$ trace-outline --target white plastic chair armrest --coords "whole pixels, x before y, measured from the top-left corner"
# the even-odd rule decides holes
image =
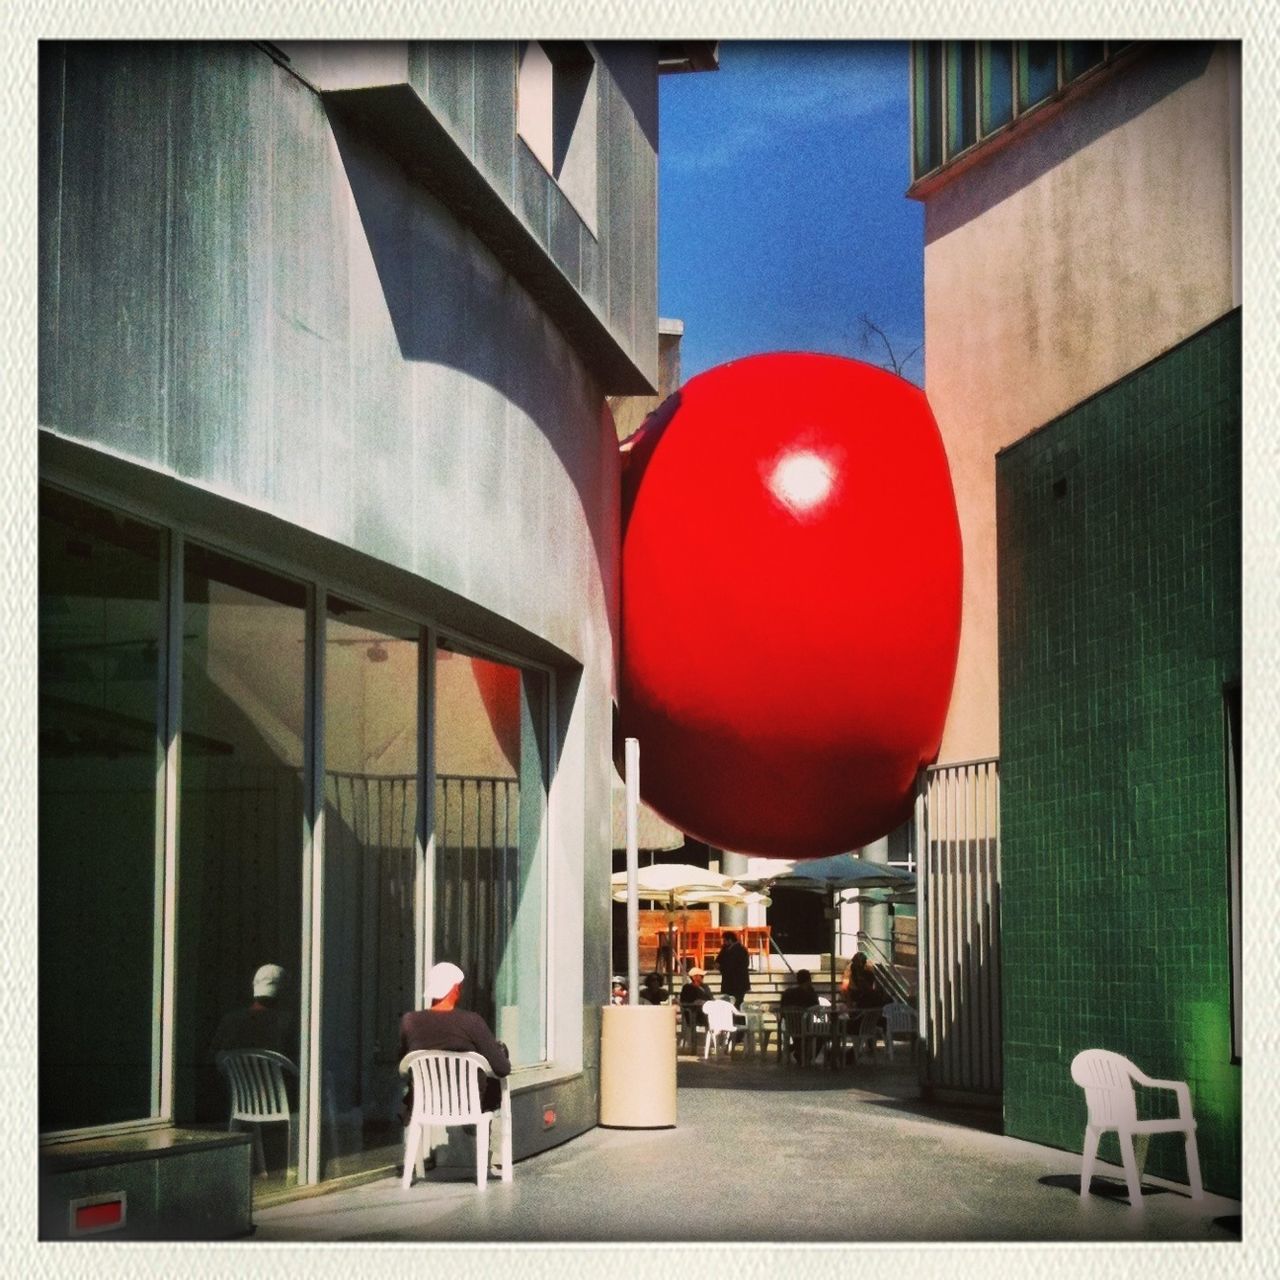
[[[1166,1089],[1174,1092],[1178,1100],[1179,1118],[1190,1123],[1194,1123],[1189,1090],[1186,1082],[1149,1077],[1139,1070],[1135,1070],[1133,1078],[1145,1087]]]

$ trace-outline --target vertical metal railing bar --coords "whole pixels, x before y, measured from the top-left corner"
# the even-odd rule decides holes
[[[992,881],[991,912],[992,931],[991,956],[992,990],[995,994],[996,1025],[994,1043],[999,1046],[1004,1043],[1005,1029],[1004,988],[1001,977],[1000,887],[1002,883],[1000,865],[1001,852],[1000,811],[1000,764],[992,762],[992,793],[995,798],[995,819],[991,824],[996,837],[991,852]],[[997,1069],[992,1073],[997,1088],[1005,1088],[1005,1065],[1003,1053],[997,1060]]]
[[[932,1078],[936,1081],[941,1075],[945,1036],[945,987],[942,980],[945,966],[946,883],[941,860],[939,838],[945,819],[945,806],[940,776],[936,776],[932,781],[929,813],[930,823],[930,846],[933,918],[931,938],[932,945],[931,982],[933,991],[934,1025],[934,1047],[931,1059]]]
[[[998,760],[986,759],[933,767],[922,784],[916,836],[919,865],[921,910],[917,921],[922,1022],[926,1029],[924,1063],[925,1081],[948,1086],[997,1091],[1001,1082],[1000,1055],[999,902]]]
[[[932,1041],[928,1005],[926,921],[928,917],[927,903],[929,884],[924,840],[927,819],[926,815],[928,775],[924,774],[921,779],[922,785],[918,787],[914,811],[913,838],[913,863],[917,875],[916,942],[917,949],[916,964],[917,1016],[918,1035],[924,1047],[922,1058],[926,1056]]]
[[[947,856],[951,817],[950,775],[944,772],[940,777],[940,815],[938,853],[942,905],[943,909],[940,918],[940,942],[938,954],[938,980],[943,1001],[941,1011],[942,1031],[939,1060],[940,1078],[946,1079],[952,1050],[951,1027],[952,994],[950,983],[950,972],[954,923],[954,906],[952,901],[953,879]]]
[[[983,765],[981,772],[981,799],[980,846],[982,877],[982,891],[980,901],[980,963],[979,979],[984,1011],[984,1029],[980,1039],[984,1087],[991,1089],[994,1083],[991,1037],[994,1027],[994,1009],[991,992],[989,963],[991,939],[990,914],[991,877],[990,873],[989,800],[989,785],[990,765]]]
[[[978,1083],[974,1056],[974,1029],[980,1016],[974,997],[974,870],[972,839],[973,818],[972,811],[972,767],[967,765],[958,771],[961,794],[960,817],[961,882],[962,896],[962,940],[957,962],[961,976],[963,996],[963,1011],[959,1026],[962,1055],[962,1078],[965,1087],[972,1088]]]
[[[958,1040],[959,1018],[959,977],[957,965],[961,936],[960,913],[960,891],[957,854],[959,827],[958,802],[958,786],[954,771],[948,773],[948,835],[946,849],[949,890],[949,942],[947,960],[947,978],[950,995],[950,1014],[948,1022],[948,1076],[953,1081],[959,1081],[961,1072],[960,1047]]]

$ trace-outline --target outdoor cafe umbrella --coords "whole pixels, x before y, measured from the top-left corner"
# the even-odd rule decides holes
[[[663,904],[668,914],[668,943],[674,972],[676,956],[674,933],[674,918],[677,910],[684,907],[717,903],[730,906],[769,905],[767,894],[749,891],[730,877],[704,868],[688,864],[669,863],[637,868],[637,897]],[[611,892],[614,901],[623,902],[627,900],[627,874],[624,870],[611,876]]]
[[[915,875],[890,865],[867,861],[851,853],[842,853],[823,858],[781,863],[778,870],[762,877],[743,878],[741,884],[767,892],[777,887],[829,894],[832,968],[831,977],[831,998],[834,1005],[836,994],[835,962],[836,958],[836,922],[840,897],[844,892],[880,889],[907,890],[915,887]]]

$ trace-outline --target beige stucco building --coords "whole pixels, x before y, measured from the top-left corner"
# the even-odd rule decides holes
[[[939,760],[944,763],[998,755],[995,454],[1000,450],[1178,343],[1240,303],[1240,79],[1238,46],[1222,45],[1110,46],[1098,64],[1058,88],[985,136],[980,125],[971,140],[945,122],[956,156],[918,176],[909,193],[925,205],[924,288],[927,390],[950,460],[962,535],[965,579],[961,641],[955,688]],[[922,127],[922,64],[916,63],[917,132]]]

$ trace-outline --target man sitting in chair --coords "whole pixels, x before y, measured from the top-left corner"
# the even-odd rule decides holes
[[[252,985],[253,1000],[250,1005],[228,1012],[220,1021],[214,1035],[212,1047],[215,1054],[224,1050],[257,1049],[271,1050],[293,1058],[297,1052],[290,1017],[278,1005],[287,974],[280,965],[269,963],[258,968],[254,975]]]
[[[429,1008],[405,1013],[400,1021],[400,1058],[415,1050],[443,1050],[480,1053],[487,1060],[492,1074],[486,1077],[483,1084],[482,1105],[485,1111],[497,1111],[501,1101],[501,1087],[498,1080],[511,1072],[511,1064],[505,1046],[498,1042],[480,1014],[456,1008],[465,974],[453,963],[442,962],[433,966],[429,973],[425,995]],[[410,1080],[401,1119],[406,1123],[412,1112],[412,1084]]]

